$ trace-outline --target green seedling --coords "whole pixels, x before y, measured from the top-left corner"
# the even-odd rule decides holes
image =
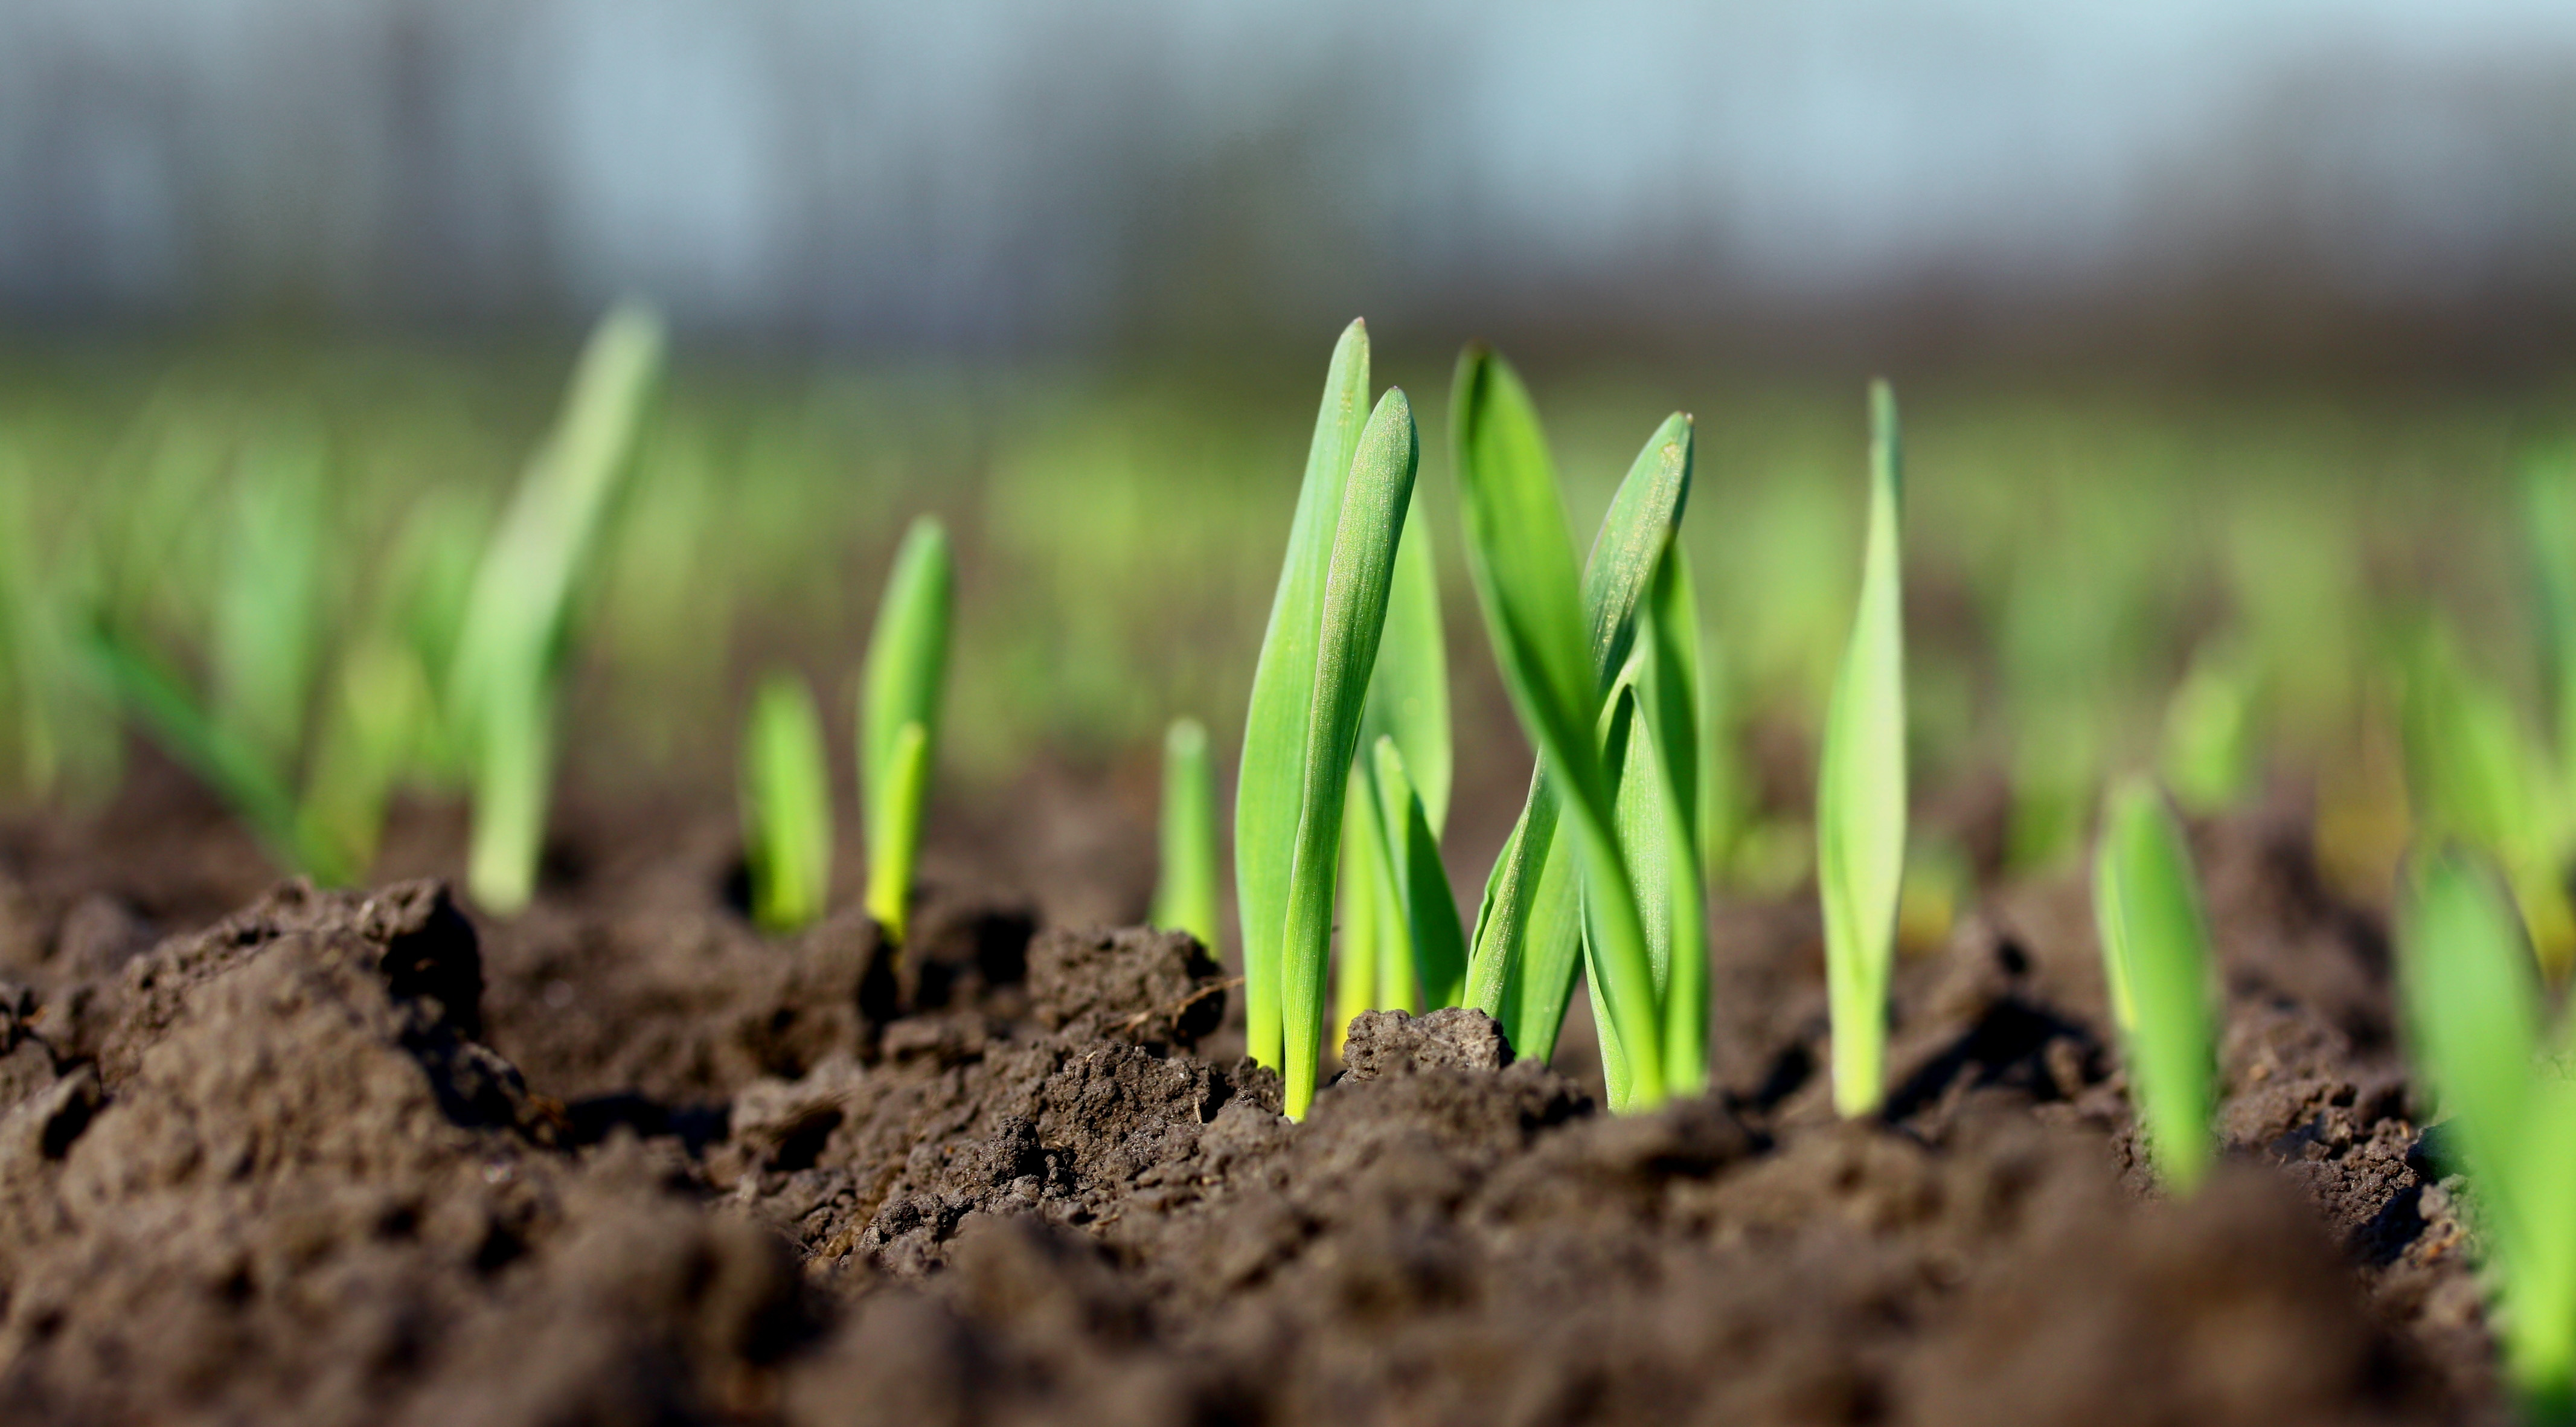
[[[295,789],[321,632],[322,460],[317,439],[300,434],[253,446],[243,454],[226,534],[229,541],[214,604],[211,697],[201,698],[136,634],[101,609],[89,629],[88,646],[94,671],[137,724],[228,804],[279,863],[329,886],[353,881],[373,853],[373,837],[317,821],[298,806]]]
[[[326,707],[302,805],[305,825],[327,845],[345,852],[349,866],[363,870],[374,863],[391,800],[406,771],[415,768],[435,717],[435,697],[416,653],[395,638],[372,631],[356,637],[345,652]]]
[[[1698,626],[1695,592],[1685,555],[1677,542],[1667,549],[1640,613],[1636,642],[1613,696],[1604,747],[1616,777],[1615,805],[1620,842],[1635,881],[1662,1016],[1668,1088],[1675,1094],[1695,1094],[1705,1088],[1708,1056],[1706,907],[1698,846]],[[1606,1006],[1594,984],[1594,1015],[1606,1019]]]
[[[2576,1213],[2569,1212],[2570,1185],[2576,1185],[2576,1082],[2568,1078],[2566,1036],[2545,1033],[2542,995],[2529,949],[2503,891],[2486,871],[2462,853],[2445,852],[2420,859],[2411,867],[2399,908],[2398,979],[2412,1055],[2445,1119],[2440,1129],[2446,1167],[2465,1173],[2496,1299],[2506,1370],[2526,1400],[2531,1421],[2556,1423],[2576,1419]]]
[[[1238,911],[1244,969],[1248,1054],[1260,1064],[1278,1067],[1285,1064],[1281,966],[1292,884],[1290,873],[1303,806],[1303,772],[1319,667],[1318,644],[1326,582],[1347,484],[1367,413],[1371,358],[1365,325],[1355,320],[1341,335],[1332,354],[1281,571],[1253,674],[1238,772],[1234,847]]]
[[[325,840],[301,815],[290,782],[260,751],[210,715],[205,704],[136,640],[99,623],[90,630],[88,651],[97,674],[119,703],[178,763],[215,790],[279,863],[326,885],[346,885],[359,873],[344,850]]]
[[[555,715],[570,648],[573,607],[618,487],[631,465],[636,436],[662,365],[663,335],[659,318],[641,307],[624,306],[611,313],[592,335],[580,359],[556,425],[527,467],[516,493],[479,561],[462,620],[447,688],[450,724],[461,741],[473,788],[473,823],[468,871],[468,890],[486,910],[506,915],[522,909],[533,895],[553,772]]]
[[[1901,481],[1898,419],[1892,391],[1881,381],[1871,387],[1872,432],[1867,532],[1858,609],[1827,714],[1817,795],[1818,885],[1824,914],[1835,1105],[1846,1118],[1871,1113],[1883,1102],[1888,985],[1906,842],[1905,712],[1900,557]]]
[[[1605,707],[1635,639],[1638,608],[1672,539],[1689,485],[1691,434],[1688,418],[1676,414],[1651,438],[1615,499],[1581,582],[1549,451],[1526,390],[1507,364],[1481,346],[1462,354],[1453,391],[1452,428],[1471,576],[1510,701],[1540,756],[1525,812],[1488,881],[1469,970],[1468,1004],[1501,1013],[1520,1053],[1537,1056],[1536,1042],[1552,1045],[1575,967],[1564,946],[1569,925],[1602,996],[1604,1062],[1614,1109],[1648,1108],[1667,1097],[1663,1013],[1631,868],[1617,836],[1616,785],[1601,746]],[[1560,820],[1571,824],[1568,871],[1550,874]]]
[[[1362,718],[1361,745],[1349,794],[1369,816],[1345,820],[1342,933],[1336,1020],[1341,1026],[1371,1007],[1415,1011],[1456,1004],[1464,965],[1423,968],[1413,929],[1418,894],[1421,915],[1437,919],[1439,902],[1454,925],[1455,903],[1437,856],[1437,839],[1445,818],[1452,768],[1445,650],[1429,527],[1421,517],[1422,494],[1417,484],[1398,551],[1385,626]],[[1426,859],[1412,857],[1404,805],[1407,795],[1419,803],[1434,855]],[[1385,770],[1392,765],[1406,780],[1401,793],[1387,785]],[[1448,956],[1446,948],[1434,947],[1434,960]],[[1386,758],[1375,753],[1382,743],[1391,751]]]
[[[292,767],[303,745],[306,719],[322,644],[322,567],[326,510],[323,453],[319,437],[303,430],[253,444],[243,455],[212,630],[213,716],[229,736],[245,744],[273,767]]]
[[[761,929],[775,933],[794,932],[819,921],[828,909],[833,838],[830,779],[821,720],[810,687],[796,674],[780,672],[766,678],[756,692],[743,743],[741,790],[752,918]]]
[[[1380,736],[1372,752],[1376,805],[1364,811],[1376,821],[1381,835],[1375,841],[1384,856],[1381,891],[1403,931],[1407,960],[1393,976],[1381,980],[1381,1000],[1390,1007],[1405,1005],[1404,998],[1417,997],[1421,1008],[1437,1009],[1460,1004],[1466,986],[1467,948],[1452,889],[1440,859],[1438,833],[1398,742],[1391,736]]]
[[[1364,426],[1342,493],[1312,644],[1315,662],[1298,790],[1299,804],[1278,970],[1286,1113],[1301,1119],[1311,1104],[1320,1061],[1325,974],[1331,942],[1335,881],[1351,773],[1371,671],[1382,635],[1402,530],[1418,463],[1418,442],[1409,403],[1400,389],[1389,389]]]
[[[2240,804],[2254,788],[2257,770],[2255,739],[2255,682],[2244,654],[2229,644],[2204,650],[2193,662],[2166,708],[2163,736],[2162,769],[2167,786],[2181,807],[2200,815],[2215,814]]]
[[[2471,845],[2495,857],[2509,880],[2543,970],[2551,979],[2563,978],[2576,960],[2576,909],[2571,909],[2565,878],[2571,843],[2569,811],[2545,745],[2525,723],[2504,690],[2472,671],[2445,628],[2436,622],[2415,633],[2400,653],[2403,690],[2399,721],[2408,790],[2420,838]]]
[[[1374,774],[1356,760],[1345,795],[1347,812],[1342,831],[1342,852],[1337,890],[1341,903],[1334,1023],[1346,1031],[1358,1015],[1372,1009],[1419,1011],[1418,993],[1409,982],[1411,950],[1382,817],[1376,801]]]
[[[2106,806],[2094,868],[2094,908],[2109,995],[2127,1067],[2136,1120],[2160,1178],[2169,1189],[2188,1195],[2202,1181],[2212,1160],[2216,1029],[2209,993],[2213,957],[2196,875],[2182,832],[2154,785],[2138,779],[2119,786]]]
[[[1218,948],[1218,856],[1211,761],[1205,727],[1193,718],[1174,719],[1165,737],[1160,832],[1160,874],[1151,917],[1153,926],[1188,932],[1213,954]]]
[[[943,526],[925,516],[911,524],[890,571],[864,661],[859,713],[860,794],[868,856],[867,909],[898,945],[904,940],[946,670],[953,603],[953,563]]]

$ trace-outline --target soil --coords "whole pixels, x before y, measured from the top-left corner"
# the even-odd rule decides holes
[[[1306,1123],[1281,1119],[1276,1077],[1240,1058],[1235,983],[1185,935],[1050,923],[1046,887],[949,875],[900,956],[858,915],[766,939],[728,902],[729,823],[667,810],[572,811],[573,842],[538,908],[506,923],[476,917],[429,879],[334,895],[284,883],[219,916],[260,881],[256,856],[208,814],[145,788],[102,816],[11,828],[0,852],[0,1421],[75,1423],[1476,1423],[2364,1423],[2506,1421],[2461,1219],[2428,1161],[2392,1036],[2381,923],[2325,891],[2292,818],[2263,814],[2196,830],[2227,977],[2225,1164],[2201,1194],[2168,1202],[2137,1163],[2079,877],[2001,889],[1941,947],[1900,966],[1887,1115],[1843,1124],[1826,1105],[1821,952],[1804,902],[1729,909],[1716,936],[1717,1092],[1634,1118],[1600,1114],[1580,1077],[1514,1058],[1493,1023],[1470,1012],[1365,1016]],[[434,865],[453,828],[426,821],[387,860]],[[1074,896],[1123,907],[1140,889],[1091,885]]]

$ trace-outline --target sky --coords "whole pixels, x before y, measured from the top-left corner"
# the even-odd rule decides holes
[[[1340,311],[1831,308],[1932,285],[2002,307],[2155,293],[2249,265],[2364,302],[2442,304],[2575,290],[2576,7],[2563,0],[2177,0],[2069,5],[1996,0],[1801,0],[1801,4],[1322,0],[972,0],[15,0],[0,9],[0,319],[53,325],[299,312],[360,321],[505,324],[573,317],[629,290],[653,295],[689,326],[897,347],[1072,347],[1195,322],[1303,324]]]

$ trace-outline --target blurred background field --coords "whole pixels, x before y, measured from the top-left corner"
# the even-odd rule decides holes
[[[2434,612],[2456,627],[2471,662],[2539,723],[2547,691],[2520,477],[2567,398],[2553,382],[2246,381],[2221,385],[1987,369],[1908,380],[1910,624],[1918,788],[1985,866],[2044,867],[2079,845],[2104,771],[2157,762],[2217,803],[2260,796],[2267,777],[2324,782],[2362,826],[2404,817],[2392,686],[2401,634]],[[892,545],[913,513],[941,514],[959,542],[963,585],[943,777],[968,799],[1001,798],[1033,761],[1147,780],[1162,725],[1183,713],[1208,720],[1229,760],[1312,415],[1310,373],[1183,366],[791,361],[712,355],[679,362],[590,585],[567,776],[596,791],[648,783],[724,805],[747,687],[772,662],[807,670],[845,731],[856,664]],[[113,790],[123,741],[114,709],[57,647],[92,607],[110,611],[203,680],[241,569],[312,555],[311,723],[321,724],[354,634],[404,625],[454,592],[560,392],[568,346],[458,349],[325,339],[22,347],[0,366],[0,500],[13,515],[5,748],[16,797],[81,805]],[[1688,522],[1716,657],[1717,734],[1740,758],[1720,789],[1753,885],[1797,877],[1813,735],[1850,607],[1859,530],[1860,402],[1856,385],[1719,366],[1539,360],[1533,374],[1585,531],[1646,430],[1676,405],[1699,417],[1701,453]],[[1437,396],[1425,399],[1426,480],[1461,697],[1463,841],[1501,839],[1526,769],[1464,583]],[[1440,394],[1446,361],[1398,347],[1387,376]]]
[[[1779,12],[1680,5],[850,5],[25,0],[0,16],[0,779],[22,808],[93,807],[117,787],[127,739],[76,651],[83,622],[108,617],[210,684],[257,603],[244,570],[306,569],[292,757],[315,759],[362,646],[434,646],[481,537],[556,407],[579,333],[616,296],[641,295],[673,319],[676,365],[587,593],[565,777],[604,796],[646,785],[727,807],[746,690],[781,660],[814,678],[845,761],[851,678],[892,545],[913,514],[939,513],[959,540],[962,598],[941,783],[959,801],[1004,806],[1032,766],[1072,770],[1143,809],[1164,723],[1202,717],[1227,769],[1332,331],[1357,313],[1418,405],[1461,707],[1459,866],[1484,867],[1526,776],[1458,564],[1442,408],[1457,342],[1491,336],[1530,372],[1586,532],[1639,441],[1672,408],[1699,417],[1699,474],[1688,523],[1713,640],[1722,875],[1758,890],[1802,875],[1813,731],[1852,602],[1867,375],[1892,375],[1907,410],[1915,780],[1946,866],[2043,869],[2080,845],[2105,770],[2155,763],[2195,806],[2302,799],[2358,887],[2381,881],[2408,827],[2398,684],[2441,640],[2527,731],[2560,717],[2524,478],[2576,425],[2576,12],[2545,3],[2175,4],[2125,14],[1945,0],[1852,0]]]

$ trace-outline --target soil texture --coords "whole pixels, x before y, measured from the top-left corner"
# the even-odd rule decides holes
[[[2393,1035],[2380,923],[2325,892],[2291,819],[2254,817],[2197,830],[2227,981],[2225,1164],[2201,1194],[2168,1202],[2137,1161],[2079,878],[2010,887],[1899,972],[1888,1113],[1845,1124],[1827,1106],[1821,952],[1804,903],[1728,910],[1716,928],[1717,1092],[1637,1117],[1601,1114],[1579,1076],[1515,1058],[1492,1021],[1468,1011],[1363,1016],[1307,1122],[1283,1120],[1277,1078],[1241,1058],[1236,983],[1186,935],[1052,924],[1016,890],[937,895],[900,953],[855,913],[786,939],[759,936],[726,901],[723,834],[684,828],[661,857],[599,852],[525,917],[482,923],[433,880],[330,895],[288,883],[197,929],[176,920],[238,870],[154,888],[74,864],[90,843],[22,832],[0,854],[0,1421],[69,1423],[1452,1424],[2250,1424],[2506,1421],[2455,1192],[2429,1163]]]

